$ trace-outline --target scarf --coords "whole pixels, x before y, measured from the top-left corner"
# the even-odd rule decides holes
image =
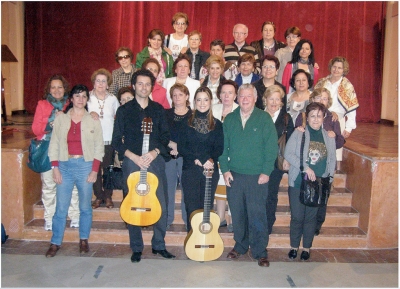
[[[46,134],[46,140],[49,140],[51,136],[52,132],[52,125],[54,121],[56,114],[58,111],[62,111],[64,106],[67,101],[68,97],[69,96],[65,94],[61,100],[55,98],[50,94],[48,94],[46,99],[53,107],[53,109],[48,119],[48,122],[46,127],[46,131],[50,131]]]
[[[155,59],[159,62],[161,69],[157,77],[157,82],[162,84],[165,78],[164,64],[162,60],[162,50],[161,46],[158,50],[156,50],[149,46],[148,49],[150,57],[151,57]]]

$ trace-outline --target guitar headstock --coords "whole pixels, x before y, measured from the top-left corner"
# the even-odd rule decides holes
[[[142,130],[144,133],[145,134],[150,134],[152,131],[152,124],[153,126],[152,119],[149,117],[147,117],[143,119],[142,124]]]
[[[203,172],[203,173],[206,177],[207,178],[211,178],[214,172],[214,168],[208,169],[205,168]],[[211,158],[207,161],[209,161],[214,164],[213,160]]]

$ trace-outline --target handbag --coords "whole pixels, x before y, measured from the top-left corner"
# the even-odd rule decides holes
[[[51,164],[48,155],[48,150],[50,141],[48,140],[37,140],[36,138],[32,139],[29,148],[29,155],[27,164],[29,168],[35,172],[40,173],[42,173],[51,170]]]
[[[287,132],[288,120],[288,116],[286,113],[284,116],[284,130],[278,140],[278,150],[277,165],[278,169],[282,171],[287,172],[287,170],[284,170],[283,166],[284,158],[284,153],[286,145],[287,139]]]
[[[103,177],[102,175],[103,181],[103,187],[106,189],[110,189],[114,190],[114,189],[118,190],[122,190],[123,188],[123,182],[122,169],[113,165],[109,165],[103,172]],[[114,150],[113,157],[113,161],[115,158],[115,152]]]
[[[303,173],[304,168],[303,163],[303,154],[305,138],[305,133],[304,131],[302,138],[301,146],[300,150],[300,167],[302,180],[301,185],[299,199],[300,197],[300,202],[306,206],[313,207],[322,207],[326,205],[328,201],[330,195],[331,185],[331,176],[323,177],[316,177],[316,181],[312,181],[308,179],[308,175],[304,172]]]

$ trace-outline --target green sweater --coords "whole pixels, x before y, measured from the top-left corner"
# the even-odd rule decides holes
[[[172,56],[170,55],[163,49],[162,52],[162,56],[166,64],[167,64],[165,72],[165,78],[168,78],[173,77],[173,70],[172,72],[173,62],[174,62]],[[150,58],[148,47],[146,46],[142,51],[137,54],[136,59],[136,68],[141,69],[143,63],[146,59]]]
[[[274,163],[277,157],[278,150],[276,129],[271,117],[269,114],[255,107],[250,117],[247,121],[243,130],[240,114],[240,108],[237,109],[226,116],[223,124],[224,136],[224,149],[223,153],[219,158],[220,167],[222,172],[233,171],[241,174],[254,175],[262,173],[269,176],[274,168]]]

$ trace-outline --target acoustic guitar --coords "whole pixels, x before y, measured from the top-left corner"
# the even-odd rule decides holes
[[[126,223],[137,226],[148,226],[154,224],[160,219],[162,210],[160,203],[156,195],[156,191],[158,186],[158,179],[156,175],[150,172],[147,172],[147,169],[140,169],[142,170],[130,174],[127,179],[127,183],[129,191],[127,195],[122,202],[120,208],[120,213],[121,217]],[[150,134],[152,130],[152,119],[149,117],[143,119],[142,124],[142,130],[144,133],[142,151],[142,155],[146,154],[149,149],[149,144]]]
[[[217,259],[222,255],[224,248],[223,241],[218,232],[220,223],[220,219],[217,214],[210,210],[211,206],[211,181],[214,169],[204,169],[203,173],[206,178],[204,209],[197,210],[192,213],[190,217],[191,227],[192,227],[185,240],[184,246],[187,257],[192,260],[201,262],[206,261],[211,261]]]

